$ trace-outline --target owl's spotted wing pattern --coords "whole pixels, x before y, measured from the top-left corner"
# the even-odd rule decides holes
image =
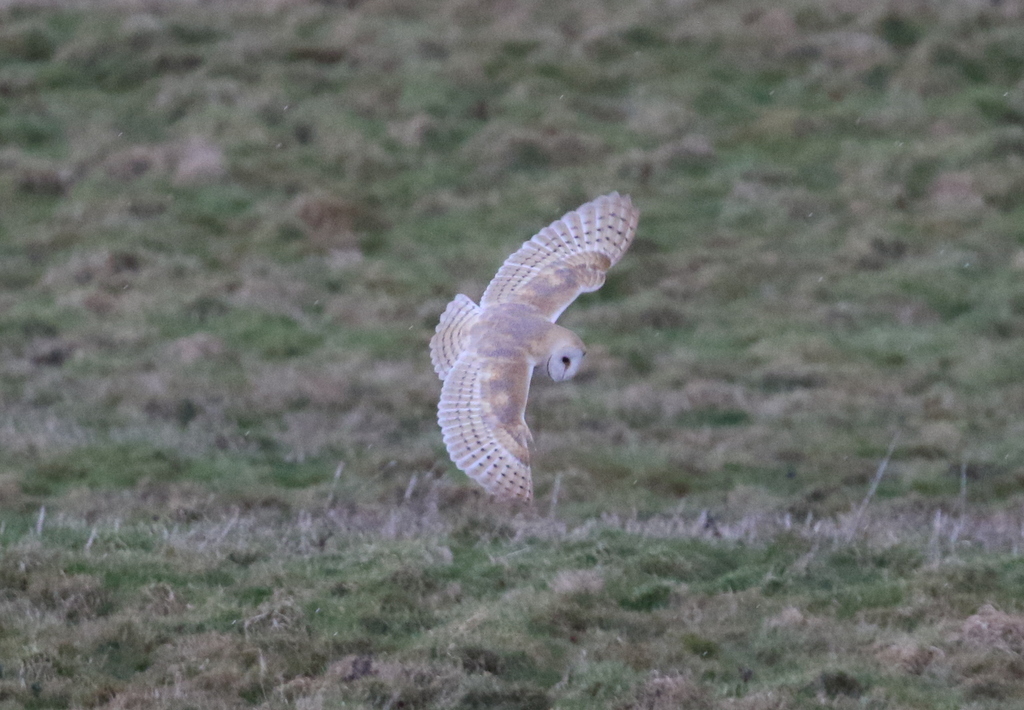
[[[553,322],[580,293],[597,290],[604,282],[606,271],[619,260],[632,241],[638,221],[638,214],[629,197],[614,192],[598,198],[565,215],[538,233],[507,259],[489,284],[481,300],[481,307],[510,302],[526,303],[536,307]]]
[[[473,301],[463,294],[458,294],[448,305],[441,316],[434,335],[430,342],[431,359],[436,373],[443,380],[446,376],[465,347],[469,338],[469,331],[476,322],[480,309]]]
[[[442,390],[438,411],[438,419],[449,455],[458,467],[497,498],[532,500],[532,485],[528,446],[532,438],[523,417],[532,369],[525,358],[506,361],[484,357],[468,352],[460,356],[446,376]]]

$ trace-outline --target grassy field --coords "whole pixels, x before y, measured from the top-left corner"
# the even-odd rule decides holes
[[[546,709],[1024,708],[1024,12],[1023,0],[600,1],[224,0],[6,0],[0,17],[0,708],[437,708]],[[476,299],[507,254],[561,213],[611,189],[631,194],[641,213],[638,239],[600,292],[583,296],[560,320],[588,343],[588,360],[572,383],[534,382],[527,419],[534,433],[535,505],[511,508],[491,502],[448,461],[434,415],[439,388],[426,347],[444,305],[459,291]]]

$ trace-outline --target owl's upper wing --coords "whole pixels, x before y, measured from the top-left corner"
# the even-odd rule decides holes
[[[638,221],[638,211],[632,204],[630,197],[613,192],[585,204],[543,229],[506,260],[486,289],[481,299],[481,307],[499,303],[517,302],[533,305],[553,322],[580,293],[597,290],[604,283],[606,271],[620,259],[632,241]]]
[[[438,419],[449,455],[458,467],[497,498],[532,500],[532,484],[528,446],[532,438],[523,418],[532,370],[525,357],[495,358],[481,356],[472,351],[463,351],[445,377],[438,409]]]

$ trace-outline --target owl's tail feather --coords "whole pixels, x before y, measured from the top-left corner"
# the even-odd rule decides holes
[[[441,316],[435,333],[430,342],[431,359],[435,370],[441,380],[445,378],[466,346],[471,328],[475,323],[481,310],[472,300],[463,294],[459,294],[450,302]]]

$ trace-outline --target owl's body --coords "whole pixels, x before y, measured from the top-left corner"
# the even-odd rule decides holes
[[[603,284],[606,270],[619,260],[633,239],[639,215],[629,198],[613,193],[587,203],[541,231],[508,258],[484,292],[479,306],[461,293],[446,307],[431,341],[431,357],[436,373],[444,381],[439,406],[438,419],[449,454],[456,465],[496,497],[530,501],[532,494],[529,448],[532,438],[524,418],[530,382],[535,367],[543,367],[556,382],[574,377],[586,350],[580,338],[553,322],[580,293],[596,290]]]

